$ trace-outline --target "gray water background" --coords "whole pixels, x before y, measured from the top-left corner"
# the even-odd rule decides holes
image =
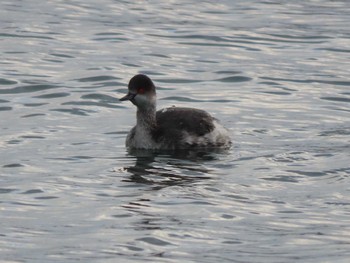
[[[13,1],[1,0],[0,8],[0,262],[349,262],[350,258],[350,89],[350,1],[342,1],[197,1],[189,0],[167,1],[82,1]],[[158,87],[159,108],[174,105],[206,109],[230,130],[234,146],[227,152],[195,153],[183,155],[128,153],[124,146],[126,134],[135,123],[135,108],[129,103],[117,101],[125,93],[128,80],[138,72],[149,74]]]

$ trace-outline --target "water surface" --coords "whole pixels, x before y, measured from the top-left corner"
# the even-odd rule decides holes
[[[216,2],[172,1],[92,1],[2,1],[0,5],[0,65],[0,155],[1,185],[0,258],[2,262],[246,262],[348,262],[350,257],[350,146],[349,142],[350,128],[350,44],[349,21],[350,3],[346,1],[223,1]],[[207,109],[229,129],[234,145],[228,152],[191,152],[178,154],[139,152],[128,153],[124,146],[125,137],[135,122],[135,110],[131,103],[122,103],[117,99],[125,94],[128,80],[136,73],[147,73],[158,86],[158,108],[174,105]]]

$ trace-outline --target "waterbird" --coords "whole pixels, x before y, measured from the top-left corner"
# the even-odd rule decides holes
[[[130,149],[171,150],[184,149],[213,148],[228,148],[232,145],[228,130],[221,125],[217,119],[213,117],[206,111],[199,109],[183,107],[169,107],[156,111],[156,88],[152,80],[147,76],[143,74],[138,74],[130,79],[128,86],[128,93],[119,100],[124,101],[129,100],[137,107],[136,124],[129,132],[126,139],[126,147]]]

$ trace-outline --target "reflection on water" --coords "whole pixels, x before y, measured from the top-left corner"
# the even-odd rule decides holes
[[[109,1],[4,1],[0,2],[0,65],[0,182],[1,207],[0,254],[3,262],[140,262],[347,262],[350,257],[349,140],[350,128],[349,105],[349,67],[349,1],[201,1]],[[232,135],[233,148],[227,151],[186,151],[174,152],[126,151],[124,144],[128,131],[135,123],[135,108],[118,100],[126,91],[128,80],[137,73],[148,74],[156,83],[159,109],[173,105],[205,109],[219,119]]]
[[[139,183],[154,185],[158,187],[162,185],[167,186],[186,184],[197,180],[210,179],[211,170],[207,166],[208,162],[216,160],[220,158],[219,154],[228,154],[229,151],[224,149],[199,150],[192,150],[160,151],[136,149],[129,150],[129,155],[136,157],[135,158],[135,165],[124,168],[128,173],[132,173],[129,179],[125,179],[125,181],[133,181]]]

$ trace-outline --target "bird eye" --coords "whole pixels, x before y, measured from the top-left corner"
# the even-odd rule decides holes
[[[138,88],[137,93],[142,94],[146,93],[145,92],[145,89],[143,88]]]

